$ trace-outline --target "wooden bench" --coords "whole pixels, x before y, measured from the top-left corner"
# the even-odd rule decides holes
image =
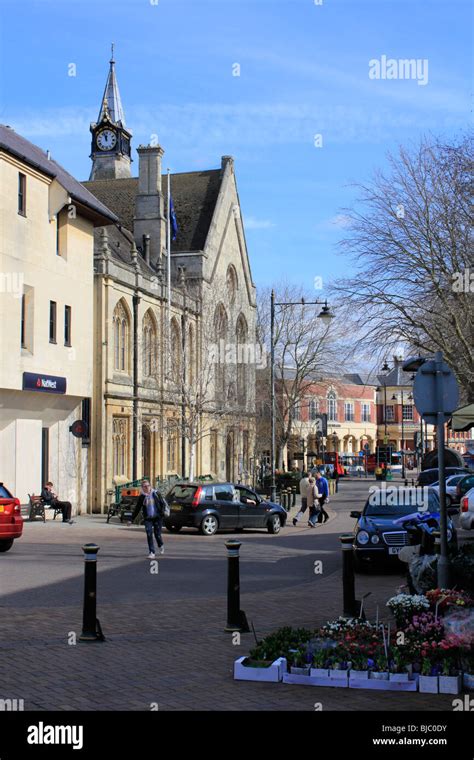
[[[57,514],[62,514],[62,510],[60,508],[46,507],[45,503],[41,496],[33,494],[29,494],[29,521],[35,520],[37,516],[41,517],[44,523],[46,519],[45,509],[47,508],[54,509],[53,521],[56,519]]]

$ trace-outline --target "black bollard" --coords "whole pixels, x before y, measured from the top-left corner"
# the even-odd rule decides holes
[[[342,554],[342,570],[343,592],[343,617],[354,617],[358,615],[357,604],[355,597],[355,584],[353,560],[353,548],[354,534],[345,534],[338,536],[341,542]]]
[[[296,486],[293,486],[292,492],[293,490],[292,501],[292,506],[295,507],[296,505],[296,500],[297,490]]]
[[[234,539],[229,539],[225,544],[228,554],[228,574],[227,597],[227,624],[224,630],[227,632],[250,632],[245,613],[240,608],[240,581],[239,558],[239,551],[241,546],[241,542]]]
[[[83,620],[82,631],[78,641],[90,642],[93,641],[105,641],[99,622],[96,617],[97,559],[97,554],[100,547],[94,543],[89,543],[82,546],[85,564],[84,589]]]

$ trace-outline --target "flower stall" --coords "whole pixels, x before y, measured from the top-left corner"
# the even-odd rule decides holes
[[[288,627],[279,629],[256,644],[247,658],[239,658],[234,665],[234,679],[280,681],[289,684],[402,691],[418,691],[432,693],[458,694],[463,686],[471,685],[474,669],[473,640],[474,610],[472,597],[455,590],[436,589],[425,595],[412,595],[400,593],[388,600],[387,606],[395,618],[395,624],[378,623],[378,609],[376,621],[340,618],[314,630]]]

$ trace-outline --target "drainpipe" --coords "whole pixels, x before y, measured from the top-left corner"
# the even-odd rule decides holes
[[[138,293],[138,254],[135,244],[133,244],[132,251],[132,262],[135,267],[135,291],[133,297],[133,377],[132,438],[132,481],[137,480],[138,466],[138,311],[140,300]]]

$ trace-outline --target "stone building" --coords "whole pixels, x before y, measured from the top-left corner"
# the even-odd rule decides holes
[[[91,460],[88,438],[73,437],[71,425],[88,418],[92,388],[94,329],[93,322],[93,264],[94,228],[119,221],[116,217],[47,153],[21,136],[10,127],[0,126],[0,348],[2,360],[0,364],[0,478],[23,504],[28,503],[28,493],[39,493],[46,480],[52,480],[59,497],[72,503],[74,514],[87,509]]]
[[[168,178],[162,169],[163,148],[158,144],[138,146],[138,177],[131,177],[131,130],[127,127],[116,78],[115,63],[112,59],[98,119],[92,125],[92,171],[85,188],[115,213],[119,221],[96,231],[94,314],[95,325],[92,429],[91,434],[95,466],[91,487],[91,509],[97,512],[104,508],[115,485],[142,477],[164,478],[172,474],[189,475],[191,467],[195,475],[210,473],[220,479],[245,480],[252,461],[255,431],[255,323],[256,301],[239,202],[233,158],[224,155],[219,168],[170,175],[171,195],[178,230],[172,243],[169,266],[171,286],[168,290]]]

